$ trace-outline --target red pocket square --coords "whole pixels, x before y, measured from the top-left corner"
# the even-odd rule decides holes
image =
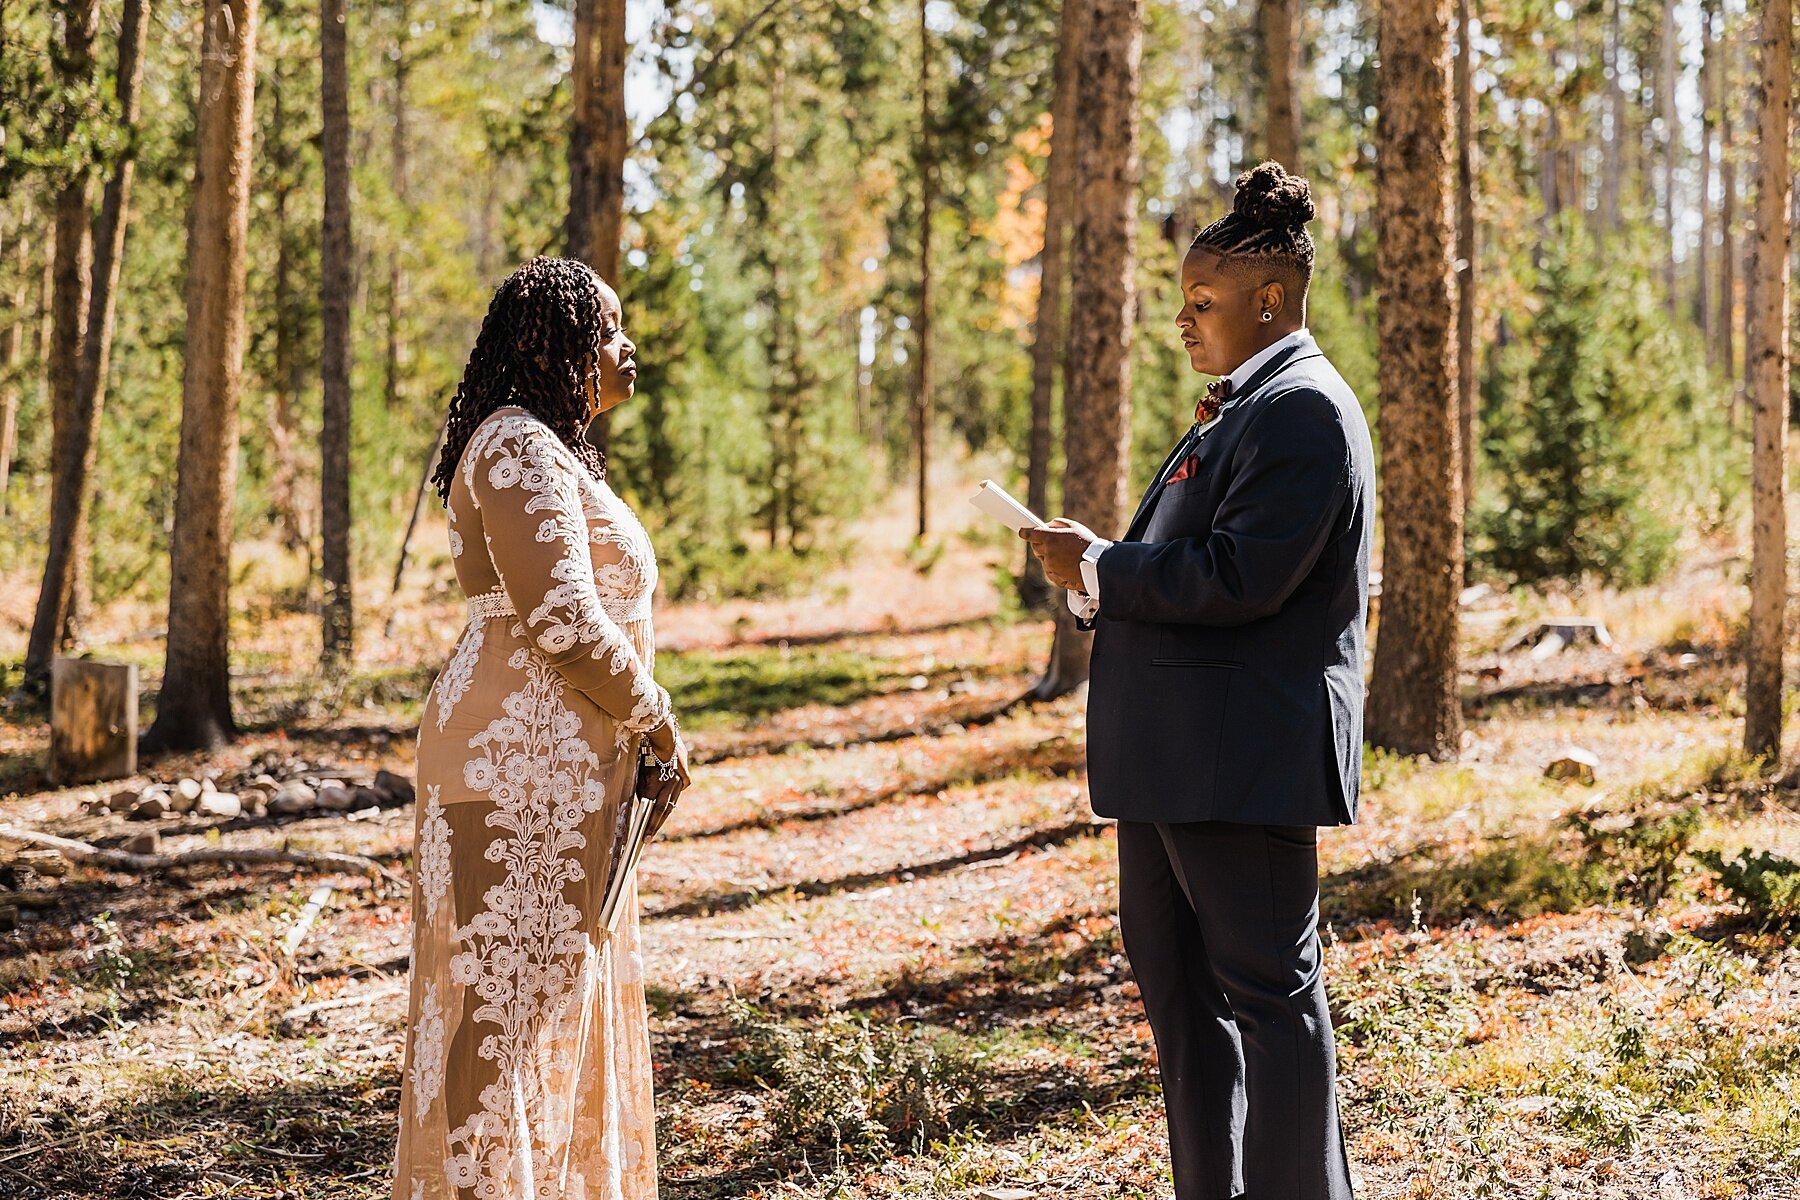
[[[1174,472],[1169,475],[1165,481],[1165,487],[1191,477],[1194,473],[1194,469],[1197,462],[1197,455],[1190,455],[1182,462]]]

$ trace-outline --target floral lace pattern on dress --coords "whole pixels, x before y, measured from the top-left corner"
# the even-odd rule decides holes
[[[497,1076],[480,1091],[480,1108],[449,1134],[456,1153],[445,1162],[447,1176],[458,1186],[474,1187],[479,1195],[506,1196],[505,1183],[524,1176],[537,1181],[539,1197],[559,1195],[549,1170],[575,1133],[570,1114],[559,1102],[576,1062],[549,1047],[574,1041],[560,1025],[578,1016],[590,943],[580,927],[581,913],[562,893],[587,875],[579,852],[588,845],[578,826],[607,802],[597,754],[581,736],[581,719],[563,703],[564,680],[523,646],[508,664],[526,673],[526,687],[506,697],[503,715],[469,742],[480,755],[465,764],[464,777],[471,790],[488,794],[494,805],[486,824],[505,832],[489,845],[488,858],[506,864],[505,881],[486,892],[486,907],[454,932],[450,977],[485,1001],[469,1017],[476,1025],[493,1027],[481,1041],[478,1056],[495,1064]],[[533,1135],[520,1145],[521,1122]]]

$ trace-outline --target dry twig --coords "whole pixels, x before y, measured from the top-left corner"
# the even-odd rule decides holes
[[[0,838],[53,849],[71,861],[137,874],[155,873],[183,867],[220,863],[256,864],[277,863],[371,875],[405,888],[407,880],[373,859],[359,855],[280,848],[243,848],[209,847],[169,854],[138,854],[95,846],[89,843],[10,825],[0,825]]]

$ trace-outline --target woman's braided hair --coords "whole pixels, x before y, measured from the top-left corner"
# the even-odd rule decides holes
[[[598,480],[606,478],[606,457],[583,437],[587,419],[586,375],[594,369],[601,348],[612,335],[611,320],[602,316],[600,278],[588,265],[572,259],[538,256],[520,267],[497,287],[449,409],[443,446],[432,480],[441,498],[447,499],[460,457],[478,426],[496,409],[510,405],[522,406],[549,426]]]
[[[1232,211],[1199,231],[1192,245],[1208,248],[1227,258],[1252,257],[1264,263],[1297,273],[1302,280],[1310,279],[1315,253],[1314,244],[1304,225],[1317,215],[1306,179],[1289,173],[1279,163],[1267,161],[1238,176]]]

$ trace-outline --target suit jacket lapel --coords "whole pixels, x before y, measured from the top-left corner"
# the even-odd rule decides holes
[[[1258,369],[1242,387],[1233,389],[1237,403],[1234,407],[1240,407],[1290,365],[1322,354],[1315,341],[1309,336],[1284,352],[1277,355]],[[1122,540],[1135,540],[1142,531],[1141,527],[1148,519],[1162,491],[1161,484],[1164,476],[1178,457],[1189,449],[1198,428],[1189,431],[1165,460],[1142,498]]]

